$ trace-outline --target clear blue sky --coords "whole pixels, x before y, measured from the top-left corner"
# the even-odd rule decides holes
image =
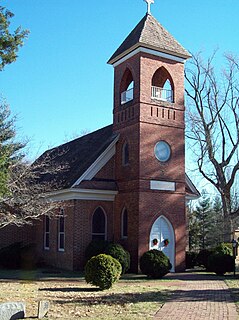
[[[26,136],[30,138],[30,154],[32,158],[40,147],[40,153],[49,147],[63,143],[66,139],[85,130],[92,131],[112,123],[113,79],[113,67],[106,64],[108,59],[143,16],[146,11],[146,3],[141,0],[93,0],[89,1],[77,0],[0,0],[1,5],[6,7],[16,15],[12,20],[12,27],[21,26],[30,30],[30,35],[23,48],[20,49],[18,60],[0,73],[0,92],[7,100],[13,112],[18,115],[17,127],[21,136]],[[229,51],[239,54],[239,25],[238,21],[239,9],[239,0],[233,0],[179,0],[156,0],[151,9],[153,15],[185,48],[192,52],[203,50],[209,55],[217,46],[222,52]]]

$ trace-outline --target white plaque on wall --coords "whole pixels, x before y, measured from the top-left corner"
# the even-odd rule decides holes
[[[176,187],[175,186],[175,182],[164,181],[160,181],[152,180],[150,182],[150,189],[152,190],[156,190],[171,191],[175,191]]]

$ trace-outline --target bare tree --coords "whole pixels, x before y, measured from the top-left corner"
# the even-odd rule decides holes
[[[223,71],[217,72],[214,67],[215,57],[215,52],[205,63],[200,54],[194,55],[188,65],[185,73],[186,83],[186,93],[188,98],[187,129],[187,136],[191,149],[196,157],[197,165],[199,171],[205,179],[213,185],[219,193],[222,201],[224,220],[224,241],[230,241],[232,236],[234,220],[239,214],[238,202],[233,197],[233,191],[237,178],[239,167],[239,83],[239,65],[237,60],[233,55],[229,54],[225,55],[225,65]]]
[[[53,161],[59,159],[67,150],[61,151],[61,155],[54,147],[54,153],[48,152],[44,153],[41,157],[32,164],[27,161],[27,156],[26,143],[16,142],[16,132],[15,125],[16,117],[12,117],[9,107],[5,101],[0,101],[0,229],[10,224],[14,224],[18,226],[31,223],[40,217],[45,214],[54,214],[59,204],[48,200],[47,193],[51,192],[59,186],[59,176],[67,169],[67,164],[60,161]]]

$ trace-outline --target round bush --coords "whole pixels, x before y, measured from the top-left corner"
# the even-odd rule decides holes
[[[99,239],[95,240],[92,240],[88,246],[87,247],[85,252],[85,256],[88,261],[91,257],[96,256],[100,254],[105,253],[106,249],[109,244],[108,241],[103,240]]]
[[[216,273],[218,275],[223,275],[227,272],[233,272],[235,263],[234,259],[231,255],[218,253],[214,253],[210,255],[208,259],[208,264],[210,271],[212,271]]]
[[[121,264],[115,259],[109,255],[101,254],[91,258],[87,263],[85,267],[85,278],[86,282],[96,286],[100,288],[101,290],[108,289],[112,286],[114,282],[118,281],[121,274],[122,270]]]
[[[161,251],[154,249],[146,252],[141,256],[140,261],[140,268],[143,274],[145,274],[149,277],[156,278],[161,278],[169,272],[172,267],[172,266],[167,256]]]
[[[122,274],[129,270],[130,266],[130,256],[129,252],[124,249],[120,244],[118,244],[110,243],[106,249],[106,254],[111,255],[111,256],[119,261],[122,267]]]

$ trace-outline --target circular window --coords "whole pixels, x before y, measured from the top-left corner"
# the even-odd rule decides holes
[[[164,162],[168,161],[171,155],[171,149],[168,143],[164,141],[160,141],[155,144],[154,152],[156,157],[160,162]]]

